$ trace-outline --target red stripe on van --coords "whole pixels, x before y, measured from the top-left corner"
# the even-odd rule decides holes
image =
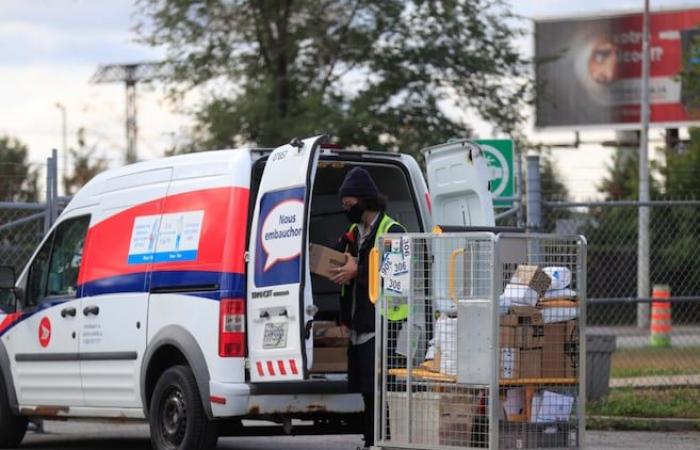
[[[286,375],[287,373],[285,368],[284,361],[280,360],[277,361],[279,370],[281,375]]]
[[[296,361],[294,360],[289,360],[290,366],[292,373],[292,374],[296,375],[298,374],[298,370],[296,365]]]
[[[265,375],[264,372],[262,364],[259,360],[256,364],[257,369],[258,373],[259,376],[262,377]]]
[[[268,371],[271,376],[275,376],[276,375],[275,373],[274,366],[272,362],[273,361],[267,361],[267,367]]]
[[[20,313],[11,313],[4,317],[4,318],[0,324],[0,332],[4,331],[7,328],[20,318]]]
[[[241,187],[224,187],[192,191],[174,195],[141,204],[122,211],[92,226],[89,230],[86,239],[86,253],[78,277],[78,284],[82,285],[97,280],[123,275],[148,271],[152,266],[154,271],[171,271],[176,270],[245,273],[245,263],[244,259],[248,209],[249,189]],[[196,261],[167,262],[159,263],[128,264],[128,255],[134,221],[136,217],[199,210],[204,210],[204,215]]]

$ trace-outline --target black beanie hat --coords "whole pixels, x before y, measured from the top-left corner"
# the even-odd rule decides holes
[[[369,173],[364,169],[360,167],[355,167],[348,172],[339,190],[340,197],[351,196],[361,198],[377,198],[379,195],[379,190]]]

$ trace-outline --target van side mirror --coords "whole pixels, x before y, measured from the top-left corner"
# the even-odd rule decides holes
[[[15,278],[14,269],[9,266],[0,266],[0,310],[8,313],[15,312],[17,306],[16,302],[17,298],[15,294]]]

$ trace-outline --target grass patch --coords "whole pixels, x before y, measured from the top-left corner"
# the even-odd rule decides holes
[[[665,376],[695,374],[700,374],[700,347],[670,348],[666,349],[649,347],[636,349],[619,349],[612,354],[611,369],[611,377],[616,378],[651,376]]]
[[[623,388],[611,390],[607,398],[598,402],[592,402],[587,405],[587,414],[597,416],[617,416],[647,418],[700,418],[700,389],[681,388],[675,389],[644,389]]]

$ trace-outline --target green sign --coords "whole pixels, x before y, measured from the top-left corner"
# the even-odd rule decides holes
[[[484,153],[489,170],[491,185],[491,190],[494,200],[494,206],[508,207],[512,206],[513,200],[497,200],[500,198],[514,197],[515,193],[514,145],[512,140],[482,139],[474,141],[480,145]]]

